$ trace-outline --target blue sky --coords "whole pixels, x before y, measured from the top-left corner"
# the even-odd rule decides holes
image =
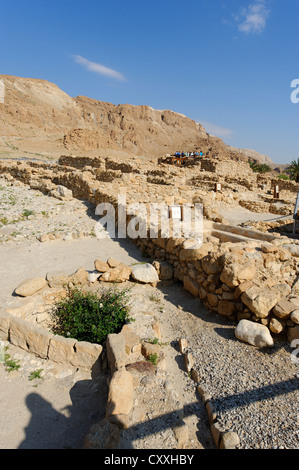
[[[299,103],[291,102],[291,93],[297,90],[290,87],[293,80],[299,79],[298,47],[299,41],[299,0],[152,0],[16,0],[10,1],[0,0],[0,41],[0,74],[44,79],[54,83],[71,96],[82,95],[116,104],[148,105],[156,109],[169,109],[183,114],[204,125],[209,132],[220,137],[229,145],[253,149],[270,157],[277,163],[288,163],[299,156]]]

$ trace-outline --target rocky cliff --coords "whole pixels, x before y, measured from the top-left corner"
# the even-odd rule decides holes
[[[55,85],[44,80],[24,78],[5,75],[0,75],[0,79],[5,85],[5,100],[0,105],[0,157],[28,157],[57,159],[61,154],[116,156],[126,156],[135,155],[139,157],[154,159],[176,151],[186,151],[201,150],[207,155],[217,157],[227,157],[237,160],[247,160],[247,156],[242,152],[226,145],[221,139],[209,135],[201,125],[185,116],[169,110],[156,110],[146,105],[136,106],[127,104],[117,105],[80,96],[72,98]]]

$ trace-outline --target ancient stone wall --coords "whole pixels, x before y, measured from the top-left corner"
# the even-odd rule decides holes
[[[142,252],[155,259],[168,262],[174,268],[174,278],[182,282],[185,288],[195,296],[200,298],[209,309],[232,320],[247,318],[268,326],[272,332],[278,333],[288,330],[293,331],[296,324],[296,313],[291,317],[292,313],[298,309],[299,284],[298,280],[299,264],[298,260],[299,252],[298,242],[291,243],[288,238],[255,231],[247,231],[239,227],[216,225],[207,227],[203,246],[196,246],[195,240],[182,238],[152,238],[148,228],[146,237],[133,239]],[[62,185],[72,190],[74,197],[85,199],[96,205],[102,202],[109,202],[117,209],[117,193],[112,183],[105,183],[104,188],[94,174],[88,171],[70,170],[58,165],[53,168],[52,179],[44,168],[40,170],[40,175],[32,174],[29,166],[15,162],[7,163],[0,164],[2,172],[7,171],[15,178],[27,184],[39,185],[43,187],[50,184]],[[126,223],[127,227],[134,215],[126,214]],[[280,308],[290,309],[280,314]],[[280,306],[280,302],[290,302],[286,305]],[[116,209],[116,224],[118,211]]]

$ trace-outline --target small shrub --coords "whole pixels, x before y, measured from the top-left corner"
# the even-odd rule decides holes
[[[68,296],[57,303],[54,307],[52,314],[54,325],[52,329],[54,334],[58,334],[62,336],[74,338],[80,341],[87,341],[92,343],[101,344],[106,338],[108,334],[120,332],[124,324],[131,320],[129,316],[129,308],[127,304],[127,289],[121,291],[113,288],[105,291],[100,295],[93,292],[84,292],[75,287],[69,290]]]
[[[283,174],[279,174],[278,177],[278,179],[283,180],[288,180],[290,179],[288,175],[281,173]]]
[[[18,370],[21,366],[19,360],[15,360],[12,358],[11,358],[10,354],[6,352],[8,348],[6,346],[4,356],[4,364],[6,371],[10,372]]]
[[[35,371],[32,371],[29,376],[29,380],[32,381],[35,379],[43,379],[43,376],[42,378],[41,374],[43,370],[44,369],[39,369]]]
[[[23,219],[24,218],[28,218],[30,215],[34,215],[34,211],[26,209],[25,209],[22,214]]]
[[[152,353],[151,355],[150,353],[149,360],[152,364],[157,365],[158,355],[157,353]]]

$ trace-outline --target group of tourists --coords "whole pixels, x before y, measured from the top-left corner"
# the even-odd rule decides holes
[[[201,156],[201,157],[203,156],[203,152],[201,151],[199,152],[175,152],[174,156],[178,158],[187,158]]]

